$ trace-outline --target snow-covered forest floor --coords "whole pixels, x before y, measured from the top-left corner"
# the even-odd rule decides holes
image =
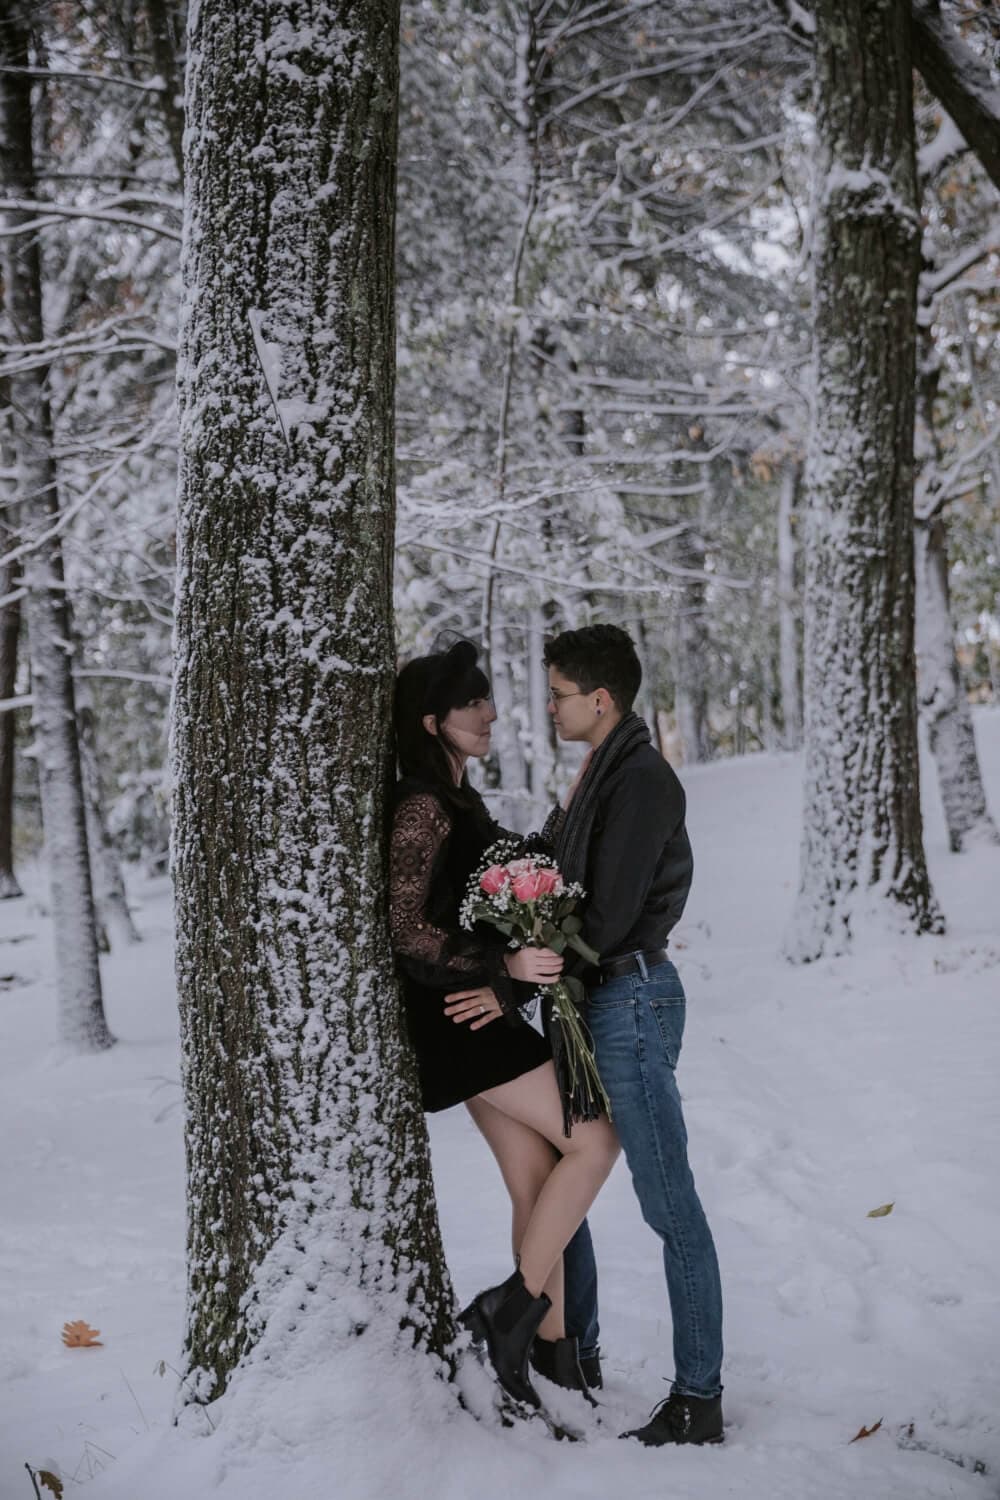
[[[875,1500],[1000,1496],[1000,1312],[996,1266],[1000,1248],[1000,848],[949,855],[931,767],[925,774],[926,841],[933,879],[950,924],[943,939],[870,941],[855,957],[791,969],[778,954],[797,879],[800,761],[762,755],[685,772],[696,864],[695,890],[673,947],[690,995],[688,1031],[680,1072],[697,1178],[717,1237],[727,1299],[726,1444],[721,1450],[647,1451],[615,1439],[667,1392],[671,1344],[657,1243],[641,1221],[623,1162],[591,1215],[601,1268],[606,1384],[599,1421],[562,1403],[589,1440],[557,1444],[535,1427],[508,1431],[475,1420],[358,1341],[357,1354],[325,1361],[314,1330],[296,1359],[293,1335],[280,1380],[244,1382],[223,1425],[205,1440],[169,1424],[176,1365],[183,1305],[183,1157],[168,883],[159,880],[134,891],[144,943],[105,961],[109,1019],[121,1044],[100,1057],[61,1061],[55,1054],[49,935],[37,874],[25,899],[0,904],[0,1202],[0,1498],[32,1500],[25,1465],[59,1468],[71,1497],[84,1480],[101,1500],[199,1500],[216,1492],[246,1500],[378,1500],[390,1496],[488,1500],[517,1495],[656,1497],[871,1497]],[[431,1122],[435,1169],[449,1261],[460,1297],[507,1274],[505,1196],[482,1143],[460,1108]],[[994,811],[1000,810],[1000,712],[977,716],[981,756]],[[102,1348],[66,1350],[61,1325],[76,1318],[99,1328]],[[879,1432],[852,1445],[853,1434],[882,1420]],[[891,1215],[870,1219],[868,1210],[892,1202]]]

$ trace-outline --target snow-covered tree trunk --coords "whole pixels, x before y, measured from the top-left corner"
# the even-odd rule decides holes
[[[997,843],[998,833],[987,806],[969,703],[954,646],[954,629],[949,599],[947,529],[941,517],[915,527],[917,590],[917,652],[920,701],[937,770],[950,847],[956,853],[977,843]]]
[[[69,607],[62,561],[58,482],[46,367],[40,366],[10,374],[11,438],[22,498],[16,519],[24,547],[23,578],[45,851],[50,875],[60,1041],[75,1051],[101,1050],[113,1042],[104,1017],[75,708]],[[32,200],[37,194],[33,157],[31,80],[23,74],[0,69],[0,126],[2,187],[14,198]],[[26,345],[44,340],[41,257],[35,234],[4,237],[4,281],[9,323]],[[0,65],[26,69],[30,60],[26,12],[13,8],[0,29]],[[11,230],[31,214],[12,211],[7,214]]]
[[[777,585],[779,625],[779,670],[782,723],[781,747],[788,750],[799,749],[802,736],[802,717],[800,663],[800,599],[796,579],[796,501],[800,476],[800,462],[789,457],[784,464],[781,477],[778,522]]]
[[[698,521],[682,533],[677,544],[677,563],[691,573],[678,579],[676,617],[673,635],[672,663],[675,693],[675,714],[685,764],[701,763],[712,759],[713,747],[708,718],[708,616],[704,573],[706,550],[701,527],[708,519],[711,499],[711,478],[706,474],[700,499]]]
[[[452,1334],[452,1310],[412,1059],[404,1041],[387,931],[386,854],[394,650],[392,634],[394,303],[393,273],[399,0],[315,0],[306,18],[297,0],[205,0],[192,11],[189,35],[175,703],[172,732],[178,981],[182,1024],[189,1204],[186,1399],[218,1397],[244,1355],[277,1374],[291,1345],[345,1353],[366,1338],[383,1360],[417,1345],[442,1353]]]
[[[102,951],[110,951],[115,941],[129,944],[141,940],[128,904],[121,862],[104,810],[97,728],[92,698],[86,680],[75,685],[81,764],[83,776],[85,807],[99,941]]]
[[[788,942],[788,956],[801,961],[844,949],[863,920],[892,914],[915,931],[941,930],[943,923],[930,886],[922,843],[913,640],[913,555],[912,536],[916,302],[920,231],[917,209],[909,18],[906,0],[817,0],[816,16],[816,112],[820,151],[814,267],[815,408],[808,452],[805,609],[805,723],[806,771],[800,889]]]
[[[929,484],[941,471],[943,458],[935,415],[940,377],[940,359],[935,349],[931,321],[925,319],[920,330],[916,454],[922,466],[917,485],[914,537],[916,576],[916,647],[919,701],[937,771],[950,847],[954,853],[978,842],[996,842],[999,836],[988,809],[969,702],[955,647],[955,633],[950,604],[947,520],[942,506],[924,509]]]
[[[548,712],[548,679],[543,660],[545,625],[541,606],[536,603],[532,605],[527,635],[527,673],[531,739],[531,781],[533,821],[536,827],[543,823],[551,802],[551,781],[554,758],[551,737],[551,718]]]
[[[22,892],[14,870],[13,842],[14,830],[15,738],[16,723],[14,710],[0,710],[0,899],[19,897]],[[5,565],[0,568],[0,598],[6,601],[0,605],[0,702],[11,699],[15,695],[21,611],[18,595],[19,572],[16,565]],[[12,545],[10,528],[0,523],[0,550],[6,552]],[[8,454],[7,443],[0,443],[0,464],[5,464]],[[0,400],[7,394],[0,384]]]

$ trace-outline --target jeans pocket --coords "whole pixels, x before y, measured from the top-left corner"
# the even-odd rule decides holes
[[[648,1001],[650,1011],[653,1016],[666,1060],[671,1070],[676,1069],[682,1045],[686,1011],[685,999],[661,998]]]

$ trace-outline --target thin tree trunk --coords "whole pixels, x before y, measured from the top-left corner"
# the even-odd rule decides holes
[[[956,853],[976,844],[999,842],[1000,837],[988,810],[969,703],[954,646],[954,631],[949,598],[947,532],[945,521],[940,516],[927,525],[916,525],[915,534],[917,590],[917,652],[920,701],[937,770],[950,847]]]
[[[713,747],[708,718],[708,624],[705,576],[682,577],[679,582],[674,633],[673,666],[675,689],[675,714],[685,764],[702,763],[712,759]],[[704,575],[706,551],[702,528],[708,520],[711,508],[712,480],[707,466],[700,502],[698,522],[684,531],[678,541],[677,561],[683,567]],[[703,434],[695,440],[704,446]]]
[[[76,683],[78,726],[88,834],[99,938],[103,951],[110,951],[115,940],[130,944],[141,940],[129,908],[120,858],[107,822],[101,783],[98,733],[91,694],[87,683]]]
[[[997,831],[989,813],[977,751],[970,707],[955,647],[955,633],[950,604],[947,520],[940,511],[927,521],[920,520],[920,493],[924,486],[924,472],[918,481],[917,522],[914,533],[916,572],[916,639],[919,699],[937,772],[950,848],[956,853],[974,843],[999,841]],[[936,419],[936,405],[941,367],[928,322],[921,327],[917,401],[917,454],[925,472],[937,473],[943,463]]]
[[[796,580],[796,504],[801,468],[797,460],[788,457],[784,465],[781,478],[778,523],[778,601],[779,623],[779,669],[782,721],[781,748],[788,750],[798,750],[802,739],[802,717],[800,659],[800,598]]]
[[[14,870],[13,854],[16,718],[14,710],[0,711],[0,899],[14,898],[23,894]],[[21,614],[20,601],[16,596],[0,606],[0,702],[15,696]],[[16,594],[20,576],[17,564],[0,566],[0,599]],[[10,529],[0,525],[0,549],[5,551],[12,546]],[[8,445],[2,444],[2,450],[5,462]]]
[[[443,1354],[452,1335],[452,1313],[414,1068],[403,1039],[387,929],[385,832],[391,771],[394,314],[393,256],[399,0],[316,0],[306,29],[296,0],[205,0],[192,11],[187,98],[185,309],[180,375],[181,439],[176,686],[172,737],[177,941],[189,1182],[186,1400],[217,1397],[244,1356],[276,1374],[311,1326],[345,1353],[363,1338],[387,1360],[420,1346]]]
[[[920,244],[916,191],[909,10],[903,0],[816,0],[816,108],[820,155],[814,277],[816,376],[815,412],[808,454],[805,613],[805,717],[806,773],[800,890],[787,947],[790,958],[805,960],[846,949],[864,920],[893,918],[919,933],[944,927],[929,881],[922,843],[913,640],[913,468],[916,297]]]
[[[179,179],[183,180],[183,142],[184,122],[183,99],[183,70],[178,57],[179,41],[184,29],[181,7],[175,5],[174,0],[147,0],[149,23],[156,69],[166,85],[160,100],[165,124]]]
[[[33,722],[39,747],[38,765],[44,837],[51,882],[59,1039],[75,1051],[100,1050],[113,1042],[104,1017],[75,709],[70,618],[59,535],[53,527],[59,516],[58,474],[53,456],[54,438],[47,389],[48,370],[40,367],[10,377],[13,445],[24,498],[19,508],[18,527],[22,540],[31,546],[22,564],[33,696]],[[33,158],[31,81],[21,73],[0,73],[0,128],[3,186],[12,196],[33,199],[37,193]],[[37,238],[17,237],[4,239],[4,271],[9,321],[21,341],[34,344],[44,340],[41,261]],[[29,64],[29,29],[25,12],[14,9],[0,29],[0,62],[23,69]]]

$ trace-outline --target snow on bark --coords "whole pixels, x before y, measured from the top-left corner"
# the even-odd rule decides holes
[[[318,0],[307,23],[295,0],[202,0],[190,18],[185,174],[186,196],[175,698],[172,731],[178,979],[182,1023],[189,1192],[189,1283],[183,1400],[218,1397],[239,1363],[295,1361],[319,1319],[345,1347],[369,1330],[375,1348],[447,1350],[452,1311],[412,1059],[404,1042],[387,932],[384,857],[394,656],[391,610],[394,341],[393,263],[398,17],[397,0]],[[256,351],[251,311],[264,313],[259,325],[289,442],[281,430]]]
[[[918,932],[941,930],[943,923],[929,883],[922,842],[913,643],[913,555],[912,538],[916,296],[919,252],[908,6],[900,0],[818,0],[816,12],[816,115],[820,148],[814,264],[815,406],[807,460],[805,624],[805,802],[799,895],[787,941],[787,955],[800,962],[846,949],[864,921],[892,918]]]
[[[45,848],[51,886],[59,1039],[72,1051],[102,1050],[114,1042],[104,1018],[72,673],[72,634],[59,531],[59,477],[54,457],[54,436],[46,366],[36,365],[10,373],[11,444],[19,477],[20,502],[15,520],[27,551],[22,565],[33,698],[33,715]],[[2,185],[13,197],[34,198],[31,81],[21,73],[0,70],[0,136],[3,140]],[[41,344],[44,339],[41,256],[36,238],[11,237],[3,240],[5,294],[10,325],[26,344]],[[0,63],[15,69],[29,65],[28,33],[23,19],[12,14],[0,31]],[[6,211],[17,224],[27,216],[19,210]]]

